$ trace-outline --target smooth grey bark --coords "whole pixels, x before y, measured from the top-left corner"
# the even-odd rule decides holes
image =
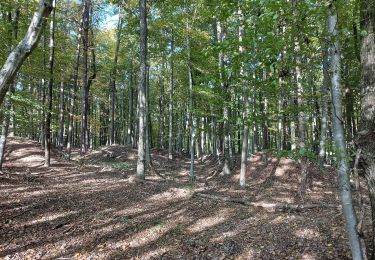
[[[195,152],[195,122],[193,112],[193,80],[192,76],[191,59],[190,35],[190,28],[189,23],[190,22],[186,21],[186,46],[188,54],[188,62],[187,60],[188,66],[188,71],[189,93],[189,115],[190,137],[190,167],[189,176],[191,181],[195,180],[194,166]]]
[[[59,119],[60,123],[59,128],[59,139],[58,143],[59,147],[59,150],[62,151],[64,146],[64,118],[65,120],[64,113],[64,108],[65,110],[64,101],[64,82],[61,82],[60,85],[60,110]]]
[[[323,83],[321,87],[321,121],[320,130],[319,153],[319,162],[321,166],[322,166],[325,160],[326,150],[327,129],[328,117],[328,91],[330,87],[329,69],[328,66],[329,66],[328,61],[328,47],[324,45],[322,61],[323,59]]]
[[[122,19],[122,15],[120,11],[119,16],[117,28],[117,36],[115,50],[113,61],[113,66],[111,74],[111,121],[110,144],[114,144],[116,143],[115,138],[115,112],[116,92],[116,82],[117,68],[119,52],[121,39]]]
[[[161,84],[161,91],[159,99],[159,140],[160,148],[164,149],[164,131],[165,127],[164,112],[164,103],[165,91],[165,87],[164,80]],[[163,65],[164,67],[164,62]]]
[[[4,116],[3,114],[3,121],[1,133],[0,138],[0,173],[2,170],[3,163],[5,158],[4,158],[6,142],[9,128],[10,116],[9,114],[5,114]],[[6,103],[5,107],[7,111],[9,111],[11,107],[11,104],[9,99]]]
[[[80,21],[78,28],[77,38],[76,55],[76,61],[74,69],[73,80],[73,86],[71,87],[70,100],[69,120],[68,131],[67,152],[68,160],[70,160],[71,156],[71,149],[74,144],[74,122],[75,100],[75,94],[78,89],[78,76],[80,60],[81,47],[80,42],[81,44],[81,38],[82,24],[83,20]]]
[[[365,177],[367,181],[370,194],[372,217],[372,226],[373,230],[372,247],[373,251],[371,259],[375,259],[375,178],[375,145],[373,141],[375,138],[375,2],[372,0],[361,0],[361,30],[366,32],[362,39],[361,48],[361,67],[362,71],[361,76],[361,112],[359,130],[357,133],[357,144],[362,151],[361,156],[361,164],[364,169]]]
[[[229,120],[229,107],[227,103],[230,99],[228,88],[228,82],[226,82],[224,70],[225,70],[224,63],[224,55],[222,51],[220,51],[218,57],[218,65],[220,80],[221,87],[224,93],[223,116],[223,144],[224,160],[223,171],[224,175],[231,175],[230,164],[230,151]],[[216,31],[217,35],[215,36],[218,43],[220,43],[224,40],[225,36],[224,29],[220,21],[216,21]]]
[[[240,180],[240,185],[243,189],[246,185],[246,176],[247,162],[248,146],[248,142],[249,128],[248,123],[249,103],[247,89],[243,77],[245,76],[244,69],[244,65],[242,61],[241,63],[240,74],[243,92],[243,101],[244,105],[243,112],[243,133],[242,142],[241,157]],[[240,25],[239,26],[239,36],[238,34],[240,44],[239,48],[239,52],[243,55],[245,50],[242,44],[244,36],[244,16],[240,7],[238,11],[239,21]]]
[[[55,8],[56,0],[53,0],[52,5],[53,10],[52,11],[52,15],[50,23],[50,43],[49,70],[48,92],[47,97],[47,109],[45,127],[45,158],[44,165],[49,168],[50,164],[51,142],[51,124],[52,98],[52,94],[54,79],[54,74],[53,76],[54,68],[54,59],[55,45],[54,43],[55,39],[54,34],[55,36]]]
[[[130,71],[130,81],[128,91],[128,118],[126,141],[126,145],[131,146],[132,146],[133,142],[133,97],[133,73],[133,60],[131,60]]]
[[[146,93],[146,121],[146,127],[145,125],[146,131],[145,151],[146,153],[146,164],[148,167],[152,167],[151,155],[150,150],[151,144],[152,146],[151,126],[150,113],[149,106],[150,108],[149,99],[149,79],[150,73],[149,75],[150,69],[149,65],[148,67],[147,65],[147,74]]]
[[[143,179],[145,178],[145,152],[146,124],[146,99],[147,77],[147,17],[146,0],[139,0],[140,22],[140,64],[139,83],[138,100],[139,118],[138,141],[138,151],[137,170],[136,174],[138,178]]]
[[[335,1],[329,4],[328,29],[328,34],[331,40],[330,49],[330,61],[331,83],[332,105],[333,128],[333,132],[336,149],[337,162],[338,166],[339,186],[344,219],[345,217],[347,234],[349,239],[353,259],[359,260],[363,259],[362,249],[359,236],[357,229],[357,219],[353,204],[352,195],[349,177],[349,170],[343,125],[342,104],[342,97],[340,65],[340,50],[338,34],[338,23],[336,7],[334,6],[335,2]]]
[[[30,55],[37,45],[42,32],[45,26],[46,19],[50,14],[53,8],[52,4],[52,0],[39,0],[39,7],[37,11],[34,15],[27,31],[24,37],[17,46],[9,55],[2,68],[0,72],[0,105],[2,104],[9,87],[9,83],[12,81],[25,59]]]
[[[168,144],[168,157],[169,159],[173,159],[173,154],[172,156],[173,148],[173,108],[174,84],[174,33],[172,28],[171,37],[171,59],[170,63],[171,69],[171,79],[170,83],[169,100],[169,125]]]

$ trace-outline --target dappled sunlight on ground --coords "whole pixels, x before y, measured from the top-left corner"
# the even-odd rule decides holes
[[[247,171],[247,187],[241,190],[238,184],[239,167],[236,165],[231,176],[220,176],[221,167],[213,156],[207,156],[203,163],[196,163],[197,180],[195,184],[189,183],[189,158],[177,154],[170,161],[165,150],[152,150],[155,168],[165,179],[148,174],[146,181],[129,182],[134,173],[136,151],[118,145],[101,148],[87,155],[83,165],[58,159],[56,154],[49,169],[42,166],[44,154],[37,143],[24,139],[10,138],[8,155],[6,159],[5,172],[9,172],[10,178],[0,178],[0,209],[2,217],[0,221],[0,258],[12,259],[190,259],[195,257],[202,259],[349,259],[350,255],[340,211],[336,208],[320,208],[297,211],[276,211],[275,207],[281,204],[299,204],[301,200],[297,193],[299,171],[296,163],[289,159],[268,157],[267,165],[260,154],[249,159]],[[332,175],[312,172],[311,186],[303,198],[305,203],[325,203],[339,204],[336,188]],[[198,193],[233,198],[232,202],[195,196]]]

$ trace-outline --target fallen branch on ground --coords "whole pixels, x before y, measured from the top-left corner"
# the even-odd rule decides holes
[[[207,194],[199,193],[195,193],[191,196],[206,198],[228,202],[237,203],[243,205],[259,208],[265,210],[269,212],[285,212],[294,211],[298,212],[304,210],[319,208],[332,208],[339,209],[342,207],[337,205],[331,204],[295,204],[275,203],[253,202],[249,202],[239,198],[234,198],[216,195]]]

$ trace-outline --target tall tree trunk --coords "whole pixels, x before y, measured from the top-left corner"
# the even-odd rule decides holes
[[[82,93],[81,116],[81,125],[80,140],[81,144],[80,151],[81,155],[83,155],[87,152],[88,146],[87,134],[88,120],[88,97],[89,93],[88,78],[88,60],[89,38],[90,14],[91,0],[84,0],[83,23],[83,38],[82,36],[83,42],[83,80]]]
[[[126,143],[128,146],[132,146],[134,137],[133,134],[134,133],[133,128],[133,84],[133,61],[131,61],[130,83],[128,90],[128,117],[127,134],[126,139],[127,137]]]
[[[52,4],[53,12],[52,10],[52,15],[50,23],[50,43],[49,72],[48,90],[47,101],[47,108],[48,110],[46,115],[45,132],[45,158],[44,165],[48,167],[50,166],[51,141],[51,121],[52,99],[52,95],[54,75],[53,76],[54,64],[54,53],[55,47],[54,43],[55,25],[55,8],[56,0],[53,0]]]
[[[247,90],[244,79],[245,75],[244,70],[244,65],[242,61],[241,63],[240,74],[243,93],[243,101],[244,105],[243,112],[243,134],[241,154],[241,158],[240,179],[240,185],[243,189],[246,185],[246,174],[247,164],[248,144],[248,140],[249,130],[248,121],[249,103]],[[239,48],[239,52],[243,55],[245,50],[242,44],[244,36],[244,16],[240,7],[238,11],[239,19],[239,36],[238,34],[240,44]]]
[[[68,160],[70,160],[71,156],[71,149],[73,145],[74,147],[74,123],[75,101],[75,96],[78,89],[78,76],[80,60],[81,44],[80,46],[81,39],[81,35],[83,24],[82,25],[83,20],[80,21],[78,28],[77,38],[76,55],[76,61],[74,69],[73,80],[73,86],[71,87],[70,100],[69,120],[68,133],[67,152]]]
[[[365,170],[365,176],[367,180],[370,193],[372,216],[373,238],[372,244],[373,252],[372,259],[375,259],[375,151],[375,144],[373,141],[375,137],[375,2],[372,0],[361,0],[361,30],[366,31],[366,35],[362,37],[361,54],[361,65],[362,69],[361,82],[361,91],[362,95],[360,124],[360,128],[357,134],[358,138],[357,141],[359,146],[362,150],[362,164]]]
[[[138,150],[137,171],[137,177],[141,179],[145,179],[145,140],[146,136],[145,132],[146,122],[146,99],[147,77],[147,13],[146,0],[139,0],[140,18],[140,60],[139,89],[138,93],[139,119]]]
[[[327,129],[328,111],[328,91],[330,87],[329,69],[328,58],[328,47],[324,45],[323,54],[323,83],[321,89],[321,120],[320,131],[319,154],[319,162],[321,166],[322,166],[325,160],[326,150]]]
[[[186,21],[186,46],[188,54],[188,71],[189,93],[189,115],[190,137],[190,173],[189,171],[190,180],[193,181],[195,180],[194,166],[195,152],[195,121],[193,117],[193,79],[192,77],[191,58],[190,33],[190,28],[189,23],[190,22]]]
[[[345,139],[343,127],[342,106],[342,93],[340,79],[341,81],[340,68],[340,50],[338,34],[338,24],[336,7],[334,6],[337,2],[333,1],[329,6],[328,29],[328,34],[331,40],[330,53],[330,70],[332,74],[331,81],[332,104],[333,106],[332,110],[334,138],[336,149],[336,153],[338,165],[339,185],[344,218],[345,218],[348,237],[350,242],[353,259],[363,259],[362,250],[359,235],[357,231],[357,220],[352,199],[352,195],[349,177],[349,170],[347,158]]]
[[[113,67],[111,75],[111,125],[110,140],[110,144],[114,144],[116,143],[115,138],[115,112],[116,92],[116,79],[117,71],[118,57],[120,46],[121,39],[122,19],[122,15],[120,11],[119,16],[117,28],[117,35],[116,44],[113,63]]]
[[[223,171],[224,175],[231,175],[230,164],[230,151],[229,120],[229,107],[228,103],[230,100],[230,95],[228,89],[228,83],[226,77],[225,79],[224,54],[220,50],[218,60],[218,65],[220,80],[221,87],[224,93],[223,116],[223,142],[224,160]],[[224,29],[220,21],[216,21],[216,31],[217,33],[216,38],[218,43],[220,43],[224,40],[225,36]]]
[[[64,146],[64,108],[65,110],[64,101],[64,84],[65,83],[61,82],[60,87],[60,110],[59,119],[60,123],[59,130],[59,140],[58,142],[59,146],[59,150],[62,151]]]
[[[173,159],[173,154],[172,156],[173,148],[173,105],[174,85],[174,37],[174,33],[172,28],[171,37],[171,59],[170,63],[171,69],[171,79],[170,83],[169,102],[169,125],[168,144],[168,157],[169,159]]]
[[[34,15],[31,22],[29,27],[23,39],[13,51],[9,55],[2,68],[0,72],[0,105],[2,104],[9,87],[9,84],[15,76],[24,61],[32,52],[37,45],[42,31],[44,30],[46,19],[50,14],[53,9],[52,0],[40,0],[38,11]]]

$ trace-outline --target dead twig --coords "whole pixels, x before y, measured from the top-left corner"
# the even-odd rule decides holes
[[[194,193],[193,196],[218,200],[235,203],[239,204],[259,208],[271,212],[284,212],[295,211],[299,212],[300,211],[318,208],[332,208],[339,209],[342,207],[337,205],[331,204],[292,204],[274,203],[254,202],[250,202],[237,198],[233,198],[224,196],[207,194],[201,193]]]

